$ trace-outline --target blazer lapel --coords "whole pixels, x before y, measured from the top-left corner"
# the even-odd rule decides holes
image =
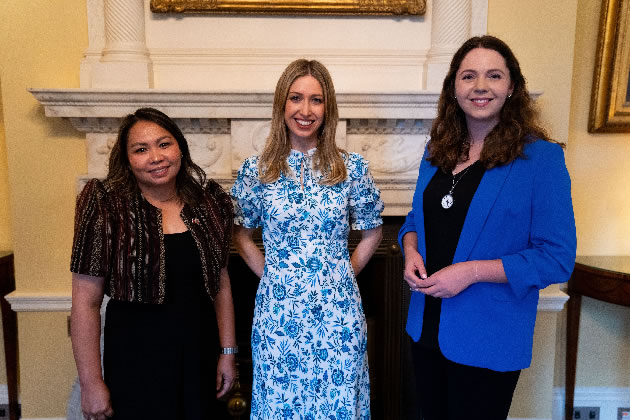
[[[491,210],[503,186],[512,167],[513,161],[508,164],[493,168],[485,172],[471,203],[467,213],[466,219],[462,230],[454,258],[453,263],[460,262],[468,260],[473,247],[483,228]]]
[[[422,175],[418,180],[416,188],[416,194],[418,194],[417,201],[418,205],[417,206],[418,212],[416,220],[416,228],[418,236],[418,251],[422,257],[426,260],[426,243],[424,225],[423,197],[425,189],[437,170],[437,167],[431,165],[424,157],[420,165],[426,165],[426,167],[421,168],[420,173]]]

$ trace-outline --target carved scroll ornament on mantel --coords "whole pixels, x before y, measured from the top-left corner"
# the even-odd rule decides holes
[[[274,14],[297,15],[397,15],[423,15],[426,10],[426,0],[276,0],[272,1],[266,0],[151,0],[150,5],[152,13],[193,13],[216,14]]]

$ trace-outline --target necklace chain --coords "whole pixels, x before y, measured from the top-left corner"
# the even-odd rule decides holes
[[[459,182],[464,176],[468,171],[471,168],[472,164],[465,169],[459,173],[457,174],[452,175],[452,186],[449,191],[449,194],[452,194],[454,190],[454,189]],[[455,178],[458,174],[459,176],[456,182]]]
[[[443,196],[441,200],[441,204],[444,209],[450,209],[454,203],[453,191],[459,182],[465,175],[473,165],[474,163],[470,165],[465,169],[457,174],[452,176],[452,185],[448,193]],[[456,175],[460,175],[458,177],[456,181]]]

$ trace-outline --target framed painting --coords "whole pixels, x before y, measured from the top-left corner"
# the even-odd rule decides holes
[[[591,97],[588,131],[592,133],[625,133],[630,132],[630,1],[624,0],[602,0],[602,11],[601,15],[596,59]]]
[[[426,0],[151,0],[150,5],[152,13],[193,13],[216,14],[275,14],[298,15],[423,15],[426,10]]]

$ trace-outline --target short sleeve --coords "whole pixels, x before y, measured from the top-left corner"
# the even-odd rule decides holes
[[[350,218],[351,228],[355,230],[366,230],[375,228],[383,224],[381,214],[384,208],[384,204],[380,197],[380,193],[369,170],[367,162],[360,154],[349,154],[347,165],[348,175],[351,181],[350,196],[349,202],[350,210]]]
[[[246,228],[254,228],[262,226],[262,187],[258,176],[257,157],[250,157],[243,162],[231,191],[232,198],[234,206],[234,224],[240,225]]]
[[[75,214],[74,233],[70,271],[74,273],[100,277],[106,277],[110,252],[108,245],[107,222],[106,211],[104,207],[106,200],[106,193],[102,182],[96,179],[92,179],[86,185],[77,198]]]

